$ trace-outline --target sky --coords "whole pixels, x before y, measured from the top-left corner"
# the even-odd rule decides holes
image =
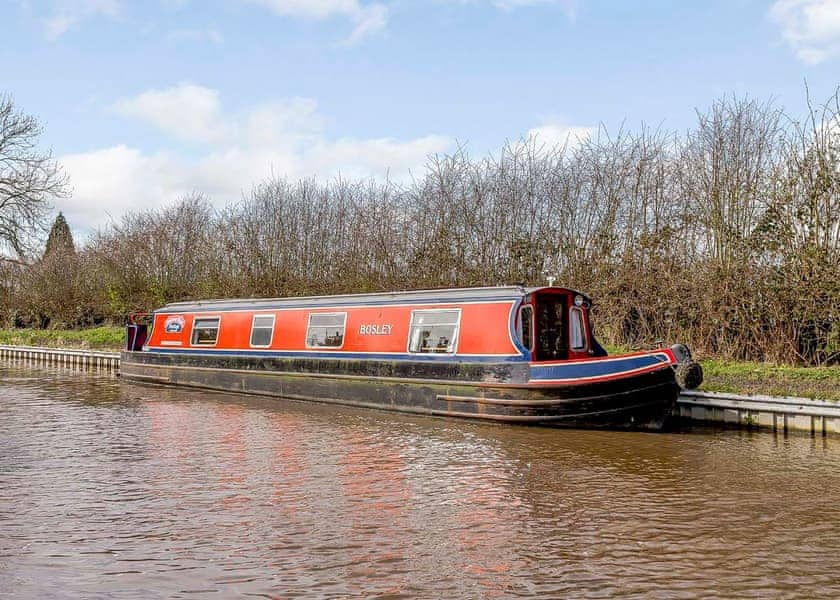
[[[10,94],[18,108],[43,123],[42,146],[52,151],[70,178],[72,195],[54,202],[78,235],[109,225],[127,212],[162,207],[198,191],[220,207],[246,197],[253,186],[270,177],[371,178],[404,181],[422,174],[429,156],[463,147],[475,158],[498,152],[505,142],[531,135],[548,144],[584,136],[601,125],[608,131],[650,125],[680,132],[690,129],[714,100],[731,95],[771,100],[795,116],[806,112],[805,82],[816,102],[827,100],[840,84],[840,0],[263,0],[0,0],[0,94]]]

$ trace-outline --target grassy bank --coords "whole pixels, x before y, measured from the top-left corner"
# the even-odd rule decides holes
[[[840,402],[840,367],[792,367],[761,363],[729,362],[711,359],[705,360],[701,359],[705,380],[700,390],[723,392],[818,398]],[[0,344],[20,345],[113,351],[122,349],[124,342],[124,329],[120,327],[99,327],[83,330],[0,329]],[[620,353],[621,348],[609,347],[610,354]]]
[[[695,357],[703,367],[704,381],[700,388],[701,391],[720,392],[740,394],[759,394],[777,396],[789,396],[828,400],[840,403],[840,366],[828,367],[797,367],[764,363],[728,361]],[[619,346],[606,345],[606,349],[611,355],[632,351]]]
[[[713,360],[701,360],[705,380],[701,390],[723,392],[816,398],[840,402],[840,367],[796,367],[757,363],[732,362]]]
[[[83,330],[0,329],[0,344],[27,346],[37,346],[74,349],[84,349],[108,351],[120,351],[124,345],[125,333],[123,327],[97,327]]]

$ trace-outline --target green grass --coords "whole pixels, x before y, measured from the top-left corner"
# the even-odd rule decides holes
[[[699,358],[704,374],[704,381],[699,390],[743,394],[762,394],[776,396],[792,396],[840,402],[840,366],[826,367],[797,367],[762,363],[729,361]],[[611,355],[632,352],[628,348],[606,344],[605,348]]]
[[[113,327],[109,326],[80,330],[0,329],[0,344],[27,346],[38,346],[58,348],[83,349],[117,351],[123,348],[125,341],[124,327]]]
[[[777,396],[793,396],[824,399],[840,403],[840,366],[826,367],[797,367],[760,363],[735,362],[711,360],[699,360],[704,370],[704,382],[700,389],[710,391],[753,394],[765,394]]]

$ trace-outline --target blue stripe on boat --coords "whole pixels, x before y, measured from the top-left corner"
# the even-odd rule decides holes
[[[392,354],[376,354],[341,352],[276,351],[264,350],[217,350],[202,348],[189,349],[179,348],[148,348],[148,352],[152,353],[173,354],[207,354],[217,356],[242,356],[276,358],[326,358],[399,361],[420,361],[462,363],[466,362],[473,363],[527,362],[527,358],[517,355],[480,356],[468,355],[406,354],[402,353]]]
[[[591,361],[572,362],[563,364],[545,365],[531,365],[531,381],[549,380],[568,380],[615,375],[660,364],[668,364],[668,356],[663,353],[658,353],[622,358]]]

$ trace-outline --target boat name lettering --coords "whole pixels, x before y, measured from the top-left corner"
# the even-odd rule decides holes
[[[393,327],[393,324],[361,324],[359,330],[359,335],[390,335]]]

